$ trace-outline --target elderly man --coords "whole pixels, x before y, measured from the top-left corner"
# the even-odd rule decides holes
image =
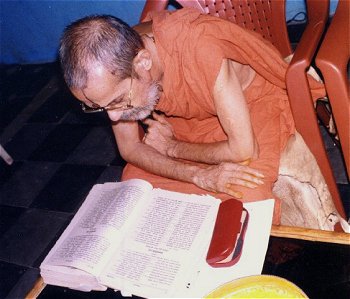
[[[223,200],[234,197],[244,201],[253,201],[272,197],[272,187],[277,178],[280,156],[289,138],[295,132],[285,87],[284,77],[287,65],[273,46],[252,32],[245,30],[230,22],[214,17],[203,15],[193,9],[182,9],[174,12],[155,13],[149,22],[138,25],[133,29],[119,19],[109,16],[92,16],[77,21],[66,29],[61,42],[60,55],[64,77],[73,94],[79,99],[85,112],[106,111],[112,122],[113,129],[120,153],[128,163],[124,170],[123,180],[136,177],[148,180],[156,187],[188,193],[212,193]],[[279,221],[280,206],[277,200],[274,219],[275,224]],[[140,134],[139,120],[148,127],[145,135]]]

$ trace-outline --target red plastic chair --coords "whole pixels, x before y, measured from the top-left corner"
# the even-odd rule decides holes
[[[336,208],[341,216],[345,218],[345,213],[333,173],[319,128],[316,113],[310,91],[307,75],[307,71],[315,54],[328,19],[329,11],[329,0],[307,0],[307,6],[308,24],[296,49],[292,60],[286,74],[286,83],[291,107],[297,130],[302,136],[316,159],[327,184]],[[193,7],[205,13],[227,19],[245,28],[253,30],[259,33],[274,44],[284,57],[292,54],[286,23],[285,6],[285,0],[223,0],[219,1],[211,0],[176,0],[183,7]],[[140,18],[142,22],[150,11],[159,11],[167,8],[169,0],[147,0]]]
[[[341,216],[345,218],[345,211],[339,193],[331,166],[329,161],[319,127],[313,100],[312,99],[306,73],[311,63],[328,19],[329,1],[307,0],[308,10],[308,24],[298,45],[286,74],[286,81],[289,98],[297,130],[303,137],[306,143],[316,159],[327,184],[336,208]]]
[[[212,0],[200,0],[196,1],[190,0],[178,0],[177,2],[184,7],[191,7],[199,10],[204,13],[223,18],[233,22],[245,28],[253,30],[261,34],[262,36],[270,41],[279,49],[283,56],[287,56],[292,53],[285,21],[285,1],[239,1],[235,0],[231,1],[227,0],[218,1]],[[166,9],[169,1],[167,0],[147,0],[140,19],[142,22],[146,17],[147,13],[151,11],[157,11]],[[280,24],[284,24],[284,26],[280,26]]]
[[[350,26],[349,22],[350,16],[350,2],[346,0],[340,0],[335,14],[326,34],[316,58],[316,64],[319,68],[324,78],[327,94],[331,105],[333,117],[335,122],[346,167],[348,176],[350,176],[350,114],[349,79],[347,73],[347,69],[350,56]]]

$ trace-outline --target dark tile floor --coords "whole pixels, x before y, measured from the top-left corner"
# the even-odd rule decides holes
[[[67,225],[91,188],[96,183],[119,180],[125,162],[119,156],[106,114],[85,115],[81,112],[79,104],[74,100],[61,81],[57,65],[53,64],[1,66],[0,71],[0,142],[12,156],[15,161],[10,167],[0,159],[0,298],[23,298],[39,275],[39,266],[44,257]],[[284,277],[296,283],[312,298],[347,298],[350,293],[350,260],[349,247],[339,245],[271,238],[268,252],[263,272]],[[117,298],[119,294],[112,291],[86,293],[78,292],[51,286],[47,286],[39,298]],[[339,153],[332,143],[328,142],[328,149],[331,154],[340,189],[345,199],[349,199],[349,184],[344,174]],[[350,201],[344,201],[348,213]],[[280,256],[289,256],[281,261]]]

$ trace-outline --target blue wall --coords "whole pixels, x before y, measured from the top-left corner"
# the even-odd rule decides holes
[[[81,0],[57,1],[58,0],[34,1],[26,0],[18,1],[0,0],[1,42],[0,63],[33,63],[53,61],[56,59],[57,48],[62,31],[71,22],[81,17],[92,14],[111,14],[122,18],[131,25],[137,24],[144,4],[144,0],[122,1],[115,0],[99,1],[85,1]]]
[[[58,45],[60,36],[64,28],[73,21],[84,16],[92,14],[111,14],[121,18],[129,24],[134,25],[138,22],[145,0],[105,0],[101,1],[73,0],[48,0],[44,1],[26,0],[0,0],[0,63],[12,64],[13,63],[35,63],[50,62],[56,59]],[[299,12],[305,12],[305,5],[303,0],[287,0],[287,21]],[[334,12],[337,1],[332,0],[331,5],[331,12]]]

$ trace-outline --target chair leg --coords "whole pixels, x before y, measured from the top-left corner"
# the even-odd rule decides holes
[[[316,101],[316,111],[318,119],[321,123],[326,129],[328,134],[332,139],[335,145],[339,148],[341,148],[339,139],[335,126],[333,119],[331,110],[328,101],[321,99]]]
[[[0,157],[4,159],[5,162],[9,165],[11,165],[13,163],[13,159],[2,146],[0,143]]]

